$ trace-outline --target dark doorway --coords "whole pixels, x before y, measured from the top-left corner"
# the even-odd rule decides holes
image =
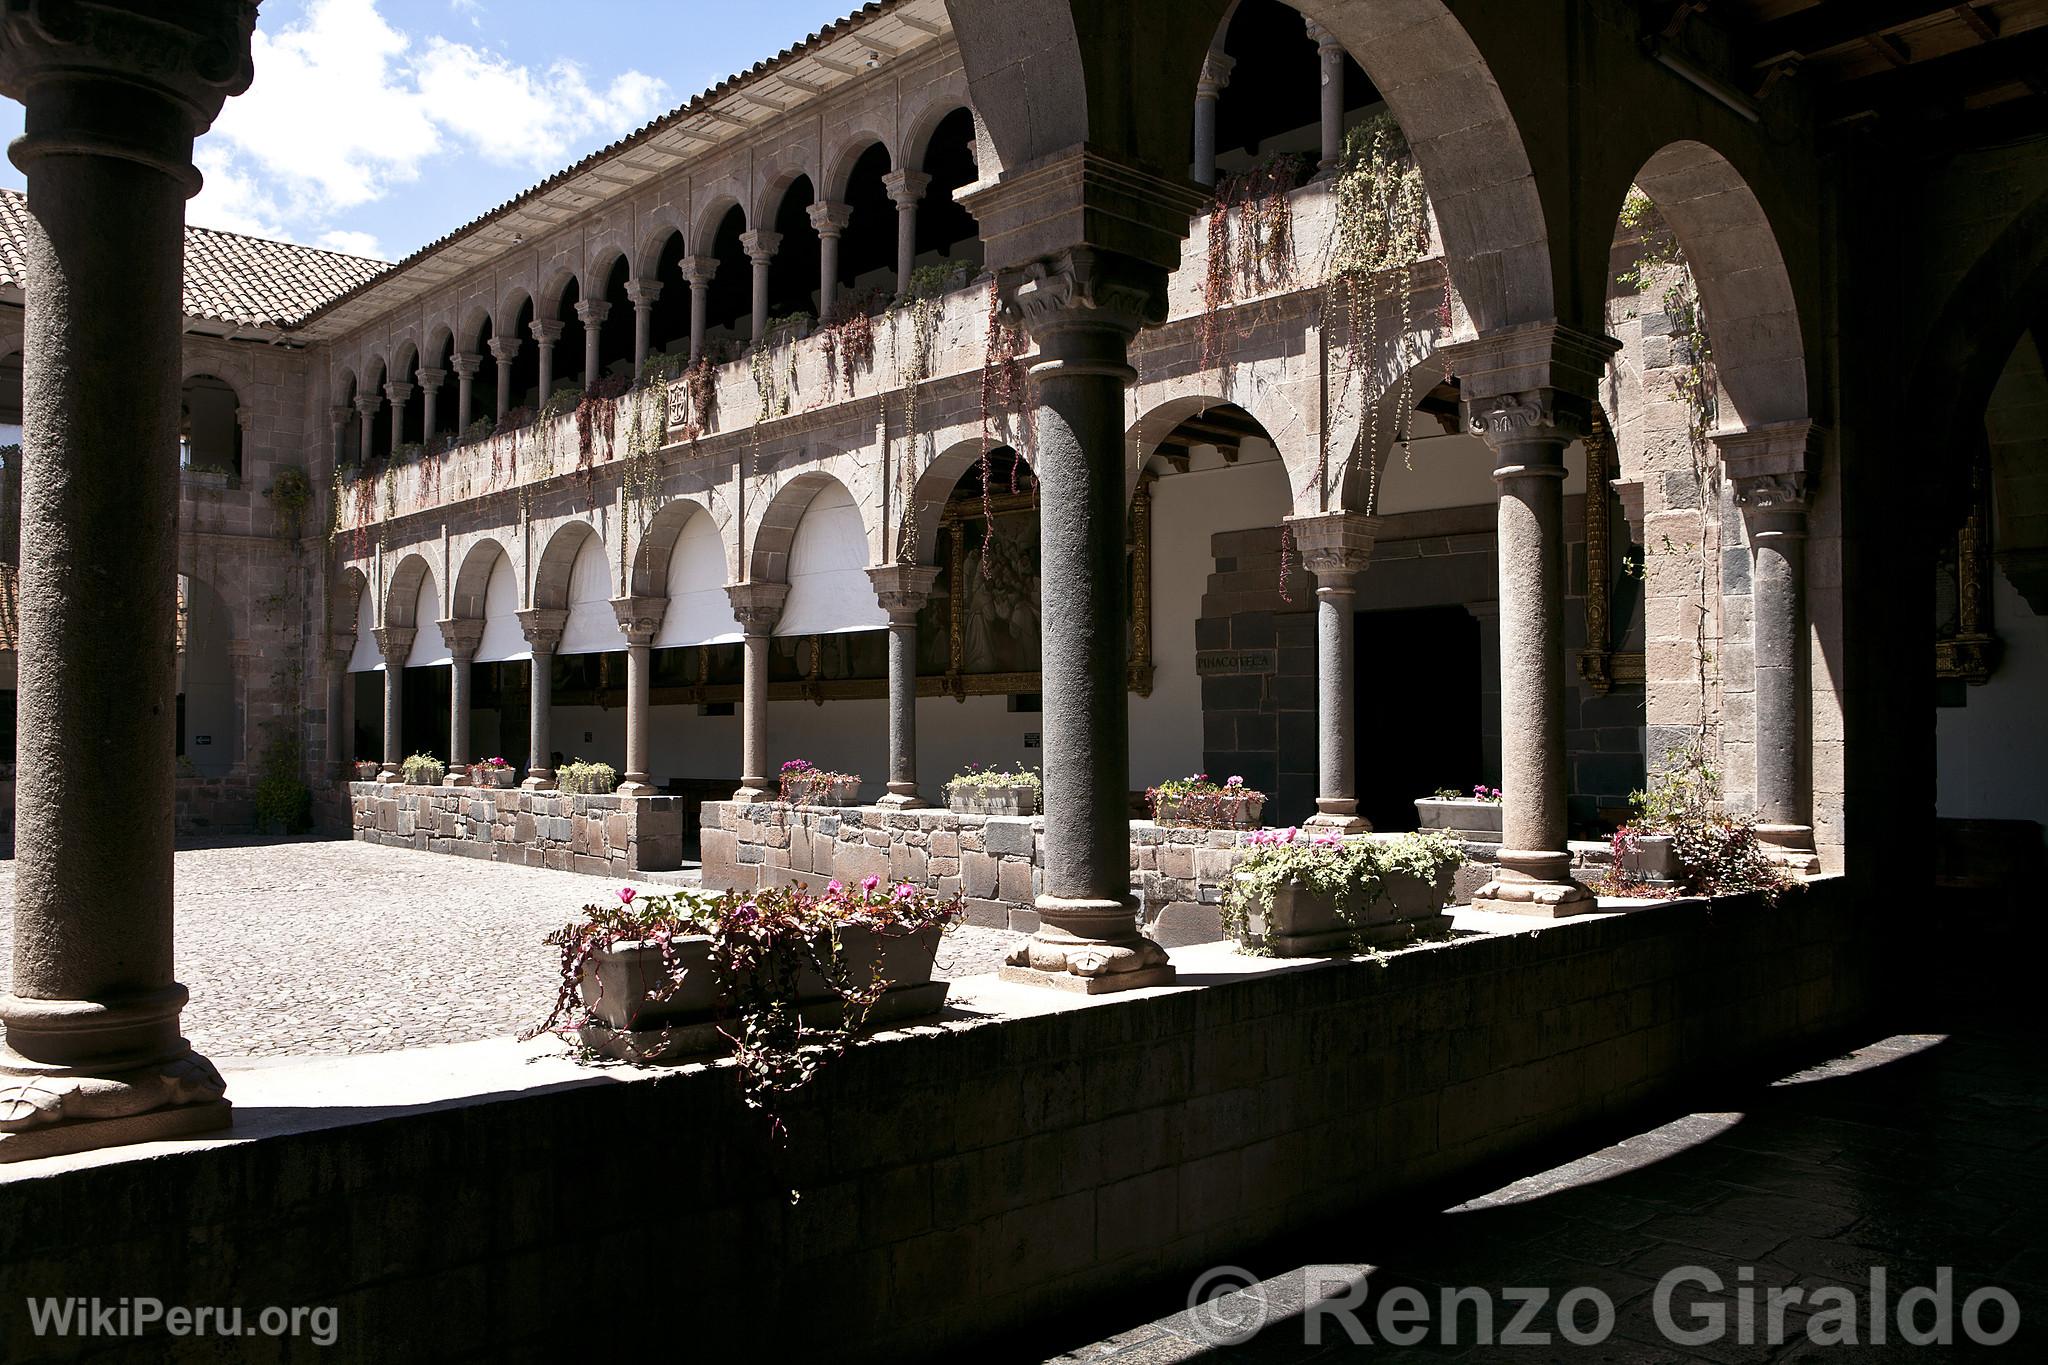
[[[1356,755],[1359,810],[1378,831],[1402,831],[1416,828],[1414,801],[1444,786],[1466,792],[1481,779],[1481,640],[1479,623],[1462,605],[1359,613],[1356,619]]]
[[[402,681],[401,758],[415,754],[427,754],[445,762],[449,759],[450,709],[450,671],[446,665],[405,668]]]

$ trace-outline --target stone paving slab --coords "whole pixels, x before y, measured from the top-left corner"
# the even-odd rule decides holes
[[[343,841],[264,840],[196,845],[176,854],[178,976],[193,993],[183,1021],[194,1046],[215,1060],[379,1052],[511,1035],[542,1018],[555,996],[559,959],[539,941],[586,902],[616,893],[614,880]],[[1015,934],[963,926],[944,940],[938,974],[951,977],[992,971]],[[13,861],[0,861],[0,992],[11,988]]]

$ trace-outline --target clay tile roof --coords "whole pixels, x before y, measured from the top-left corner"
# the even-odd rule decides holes
[[[214,229],[187,226],[185,237],[184,312],[188,317],[239,325],[289,329],[302,323],[319,308],[391,269],[387,263],[283,242],[267,240]],[[0,284],[20,286],[25,282],[28,214],[25,198],[19,191],[0,190]]]

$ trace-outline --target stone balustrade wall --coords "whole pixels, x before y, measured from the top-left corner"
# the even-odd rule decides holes
[[[353,837],[360,841],[553,869],[604,875],[670,870],[681,866],[684,807],[680,798],[569,794],[547,791],[353,782],[348,784]]]

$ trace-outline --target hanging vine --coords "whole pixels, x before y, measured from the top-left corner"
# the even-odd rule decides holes
[[[1005,438],[1012,439],[1014,456],[1011,466],[1011,493],[1020,491],[1019,479],[1030,448],[1030,407],[1027,394],[1028,372],[1021,357],[1029,342],[1021,322],[1004,317],[1000,304],[1000,292],[995,280],[990,279],[983,358],[979,388],[980,418],[980,458],[984,528],[980,570],[985,581],[993,572],[989,553],[997,533],[993,502],[995,477],[992,460],[994,420],[1000,415]]]
[[[1199,327],[1201,368],[1212,369],[1223,361],[1222,309],[1244,297],[1288,286],[1294,277],[1295,238],[1291,192],[1300,184],[1307,162],[1301,154],[1283,153],[1269,157],[1253,170],[1224,178],[1219,184],[1208,216],[1208,251],[1203,288],[1204,307]]]
[[[921,270],[912,280],[909,300],[891,312],[891,350],[899,387],[904,391],[905,419],[905,450],[900,501],[901,509],[898,557],[915,555],[918,533],[915,489],[919,466],[918,386],[931,375],[941,317],[939,298],[947,282],[944,276],[932,276]],[[907,318],[910,333],[907,357],[900,344],[898,322]]]

